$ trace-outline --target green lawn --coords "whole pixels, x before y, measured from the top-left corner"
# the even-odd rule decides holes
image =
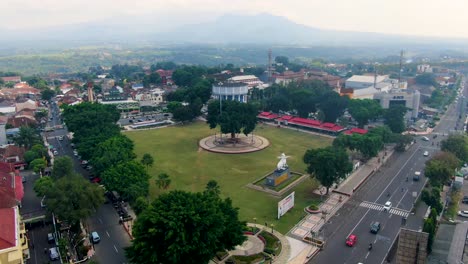
[[[214,134],[205,123],[197,122],[193,124],[150,130],[125,132],[135,142],[135,151],[140,159],[144,153],[150,153],[156,159],[153,167],[149,169],[149,173],[152,177],[150,191],[151,198],[157,197],[162,191],[158,189],[153,179],[161,172],[169,173],[172,181],[168,191],[178,189],[189,191],[202,191],[209,180],[213,179],[217,181],[221,188],[222,196],[231,197],[235,206],[240,207],[240,218],[249,222],[254,222],[253,218],[257,218],[257,223],[262,224],[266,223],[274,225],[276,229],[283,233],[287,232],[304,215],[303,208],[309,205],[316,197],[312,194],[312,190],[316,184],[313,180],[308,179],[294,188],[296,195],[295,207],[279,220],[276,220],[278,199],[267,194],[247,188],[246,184],[252,182],[270,172],[274,169],[278,161],[277,157],[283,152],[289,156],[288,165],[292,171],[304,172],[306,166],[302,161],[302,156],[308,148],[324,147],[331,144],[331,139],[312,135],[291,130],[262,125],[257,126],[255,133],[267,138],[271,143],[269,147],[261,151],[247,154],[216,154],[199,149],[198,142],[201,138]]]

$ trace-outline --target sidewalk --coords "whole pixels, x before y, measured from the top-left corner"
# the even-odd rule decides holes
[[[377,157],[371,159],[356,170],[341,183],[339,184],[338,188],[331,191],[325,201],[322,202],[319,206],[320,213],[307,215],[287,233],[288,240],[295,241],[291,243],[291,251],[295,254],[290,258],[288,263],[297,264],[304,263],[314,256],[320,249],[312,245],[305,244],[309,246],[301,248],[301,243],[304,244],[303,238],[312,236],[317,238],[322,239],[321,233],[323,225],[345,204],[357,189],[387,161],[389,157],[391,157],[394,151],[390,147],[380,152]],[[319,189],[313,191],[317,194],[320,195],[324,193],[324,190]]]
[[[132,218],[132,220],[123,222],[122,225],[129,236],[132,241],[133,239],[132,231],[133,227],[133,224],[136,219],[136,215],[132,208],[128,205],[123,208],[127,211],[127,212]]]

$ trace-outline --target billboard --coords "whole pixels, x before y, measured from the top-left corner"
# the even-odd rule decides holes
[[[278,220],[282,216],[288,211],[292,208],[294,207],[294,200],[295,192],[293,192],[287,196],[279,202],[278,203]]]

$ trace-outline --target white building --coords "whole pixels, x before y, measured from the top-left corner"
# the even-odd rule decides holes
[[[246,83],[236,82],[228,82],[226,83],[222,83],[214,84],[212,88],[212,97],[223,100],[233,100],[245,103],[247,102],[248,93],[249,87]]]
[[[373,99],[378,101],[382,107],[382,108],[387,109],[393,105],[403,105],[412,110],[410,112],[410,118],[417,118],[420,104],[420,92],[416,90],[411,92],[404,90],[393,89],[388,92],[381,92],[374,94]]]
[[[134,96],[137,101],[149,103],[152,105],[157,105],[163,102],[163,95],[165,91],[161,89],[157,88],[150,91],[151,92],[140,93]]]
[[[264,84],[259,78],[254,75],[239,75],[241,76],[236,76],[232,77],[227,80],[228,82],[241,83],[247,84],[248,87],[251,88],[257,87],[262,88]]]
[[[390,79],[388,75],[379,75],[375,76],[369,75],[354,75],[345,81],[345,85],[346,89],[352,89],[352,99],[372,99],[376,93],[383,93],[390,92],[390,90],[395,89],[401,90],[407,88],[407,82],[403,82],[399,83],[399,81],[395,79]]]

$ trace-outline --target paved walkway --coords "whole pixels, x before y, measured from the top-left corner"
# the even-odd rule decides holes
[[[311,245],[305,246],[301,245],[304,237],[310,236],[321,237],[322,226],[345,204],[351,195],[372,175],[384,164],[393,153],[393,149],[389,148],[380,152],[378,156],[371,159],[352,173],[346,180],[339,184],[338,188],[331,190],[327,198],[319,206],[319,210],[322,213],[314,214],[308,214],[288,232],[287,236],[289,240],[301,242],[299,243],[291,243],[291,252],[293,253],[288,263],[296,264],[297,263],[304,263],[314,256],[320,249]],[[314,190],[316,194],[321,195],[325,193],[324,187]]]

